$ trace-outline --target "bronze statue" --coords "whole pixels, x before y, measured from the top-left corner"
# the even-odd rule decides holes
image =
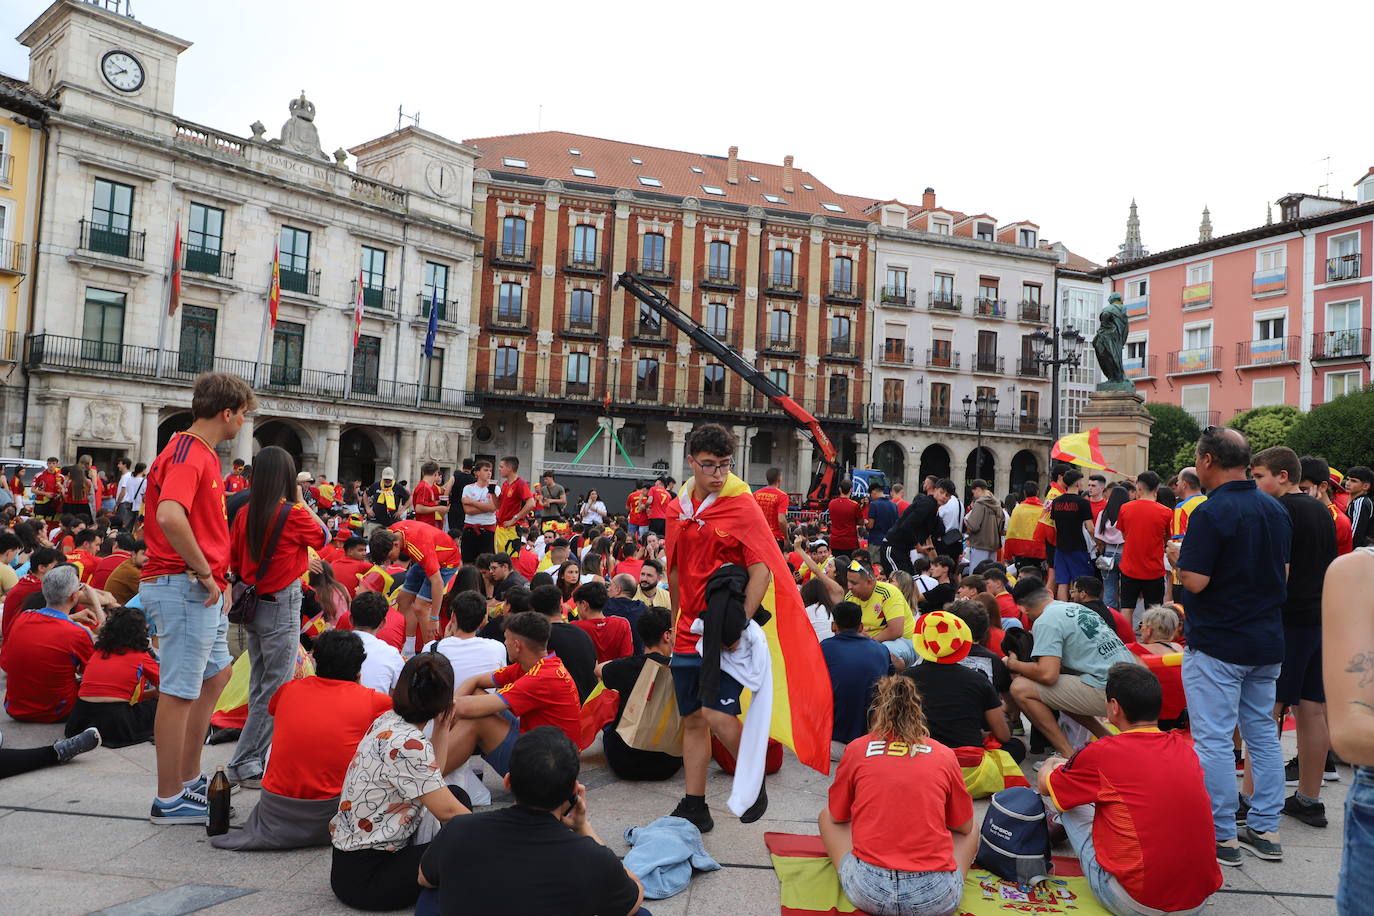
[[[1112,292],[1108,298],[1108,303],[1099,316],[1099,328],[1093,340],[1093,348],[1104,379],[1096,386],[1098,391],[1135,391],[1134,383],[1126,379],[1123,362],[1123,353],[1128,333],[1129,322],[1120,293]]]

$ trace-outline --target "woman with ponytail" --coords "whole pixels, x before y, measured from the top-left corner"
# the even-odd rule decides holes
[[[911,678],[890,675],[877,683],[870,718],[870,731],[847,745],[829,793],[829,804],[819,817],[820,834],[847,896],[860,910],[894,916],[948,916],[956,911],[963,892],[964,877],[978,849],[972,803],[953,751],[930,738],[919,689]]]
[[[331,887],[340,901],[352,908],[373,911],[413,909],[419,896],[418,868],[428,843],[415,841],[426,809],[441,824],[455,816],[470,813],[470,801],[461,788],[446,786],[437,765],[446,755],[453,706],[454,676],[450,661],[442,654],[426,651],[407,661],[392,692],[392,711],[380,715],[360,742],[345,777],[338,812],[328,826],[332,841]],[[434,719],[434,741],[425,736],[424,727]]]

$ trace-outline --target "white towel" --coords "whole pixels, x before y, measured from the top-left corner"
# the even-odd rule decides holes
[[[734,650],[722,650],[721,670],[752,692],[752,698],[745,718],[728,807],[738,817],[753,805],[762,787],[771,722],[772,691],[771,660],[767,638],[759,625],[751,620]],[[704,630],[700,618],[693,623],[691,630],[699,636]],[[697,642],[699,653],[702,640]]]

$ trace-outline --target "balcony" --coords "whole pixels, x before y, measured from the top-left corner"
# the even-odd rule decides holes
[[[1252,298],[1265,298],[1283,294],[1286,290],[1286,267],[1261,271],[1252,272]]]
[[[1212,410],[1185,410],[1185,411],[1198,425],[1201,428],[1218,425],[1220,421],[1220,412]]]
[[[397,287],[379,287],[364,285],[362,289],[363,308],[373,311],[395,314],[397,310]],[[358,294],[358,280],[353,280],[352,285],[352,293],[353,301],[356,302]]]
[[[109,225],[95,223],[84,219],[79,221],[80,235],[79,248],[84,251],[141,261],[144,259],[145,237],[146,233]]]
[[[0,155],[0,184],[8,186],[12,184],[13,168],[14,157],[12,154],[4,153]]]
[[[795,336],[791,331],[786,332],[768,332],[762,341],[762,351],[769,353],[776,353],[795,354],[798,350]]]
[[[1342,330],[1328,331],[1317,334],[1313,342],[1311,358],[1313,362],[1355,359],[1367,359],[1371,353],[1371,333],[1368,327]]]
[[[740,271],[722,267],[709,266],[701,269],[699,273],[698,285],[705,288],[735,291],[740,290]]]
[[[769,295],[776,296],[799,297],[803,295],[806,287],[806,280],[804,276],[794,272],[788,273],[772,273],[764,275],[764,292]]]
[[[1151,354],[1138,359],[1123,359],[1124,375],[1132,381],[1148,381],[1157,377],[1157,356]]]
[[[928,293],[928,304],[930,309],[943,311],[958,312],[962,311],[962,295],[940,290],[933,290]]]
[[[122,344],[113,342],[38,334],[25,338],[24,365],[32,371],[62,371],[93,375],[98,378],[120,377],[153,380],[189,386],[202,371],[232,372],[248,381],[258,393],[286,395],[326,401],[369,403],[402,408],[419,404],[438,404],[446,407],[472,409],[480,405],[480,399],[471,392],[384,380],[374,377],[355,377],[350,388],[347,374],[300,367],[220,357],[205,354]]]
[[[975,301],[975,316],[992,319],[1005,319],[1007,315],[1007,300],[983,297],[977,297]]]
[[[958,370],[960,366],[961,355],[959,351],[932,349],[925,350],[925,367],[930,369],[953,370]]]
[[[1209,308],[1212,304],[1213,285],[1211,281],[1184,286],[1181,293],[1181,309],[1186,310]]]
[[[901,342],[887,341],[879,356],[879,363],[886,365],[904,367],[911,367],[916,365],[918,348],[906,346]]]
[[[1017,318],[1019,322],[1035,324],[1046,324],[1048,320],[1048,309],[1041,301],[1025,299],[1019,302],[1017,308]]]
[[[1176,350],[1168,353],[1168,364],[1167,375],[1174,376],[1197,374],[1212,374],[1221,372],[1220,360],[1222,347],[1218,346]]]
[[[1237,342],[1236,368],[1256,368],[1268,366],[1297,363],[1299,352],[1298,336],[1288,336],[1271,339]]]
[[[515,305],[509,303],[503,304],[498,303],[493,310],[489,326],[496,329],[510,329],[528,330],[528,311],[524,309],[523,304]]]
[[[881,305],[897,308],[914,308],[914,302],[909,288],[905,286],[882,286]]]
[[[1047,366],[1039,360],[1032,357],[1020,357],[1017,361],[1016,374],[1021,377],[1044,379],[1048,377]]]
[[[570,312],[565,314],[561,328],[563,335],[570,337],[605,337],[605,319],[599,320],[595,314]]]
[[[443,323],[450,323],[458,321],[460,317],[460,303],[456,300],[448,300],[440,298],[437,302],[438,310],[437,321]],[[428,319],[431,307],[434,302],[433,296],[421,292],[416,294],[417,300],[417,315],[424,319]]]
[[[280,289],[285,293],[294,293],[312,296],[319,296],[321,270],[293,270],[282,267],[279,270]]]
[[[825,298],[830,301],[853,302],[863,301],[864,296],[864,287],[862,283],[852,280],[830,280],[825,285]]]
[[[648,282],[657,283],[672,284],[677,276],[677,263],[659,259],[652,259],[636,258],[631,260],[631,270]]]
[[[976,352],[973,357],[971,369],[974,373],[1003,375],[1005,370],[1005,358],[999,355]]]
[[[28,272],[28,244],[16,242],[12,240],[0,240],[0,274],[22,275]]]
[[[187,242],[182,242],[182,266],[184,270],[208,276],[219,277],[227,280],[233,278],[235,253],[195,246]]]
[[[560,260],[566,273],[572,273],[599,276],[605,276],[607,269],[607,260],[605,252],[590,251],[583,249],[566,249],[562,251]]]
[[[835,360],[857,360],[862,357],[857,343],[851,335],[843,337],[831,337],[827,339],[826,344],[825,358]]]
[[[926,406],[910,407],[894,402],[886,402],[871,408],[871,421],[876,424],[957,432],[972,435],[977,434],[980,424],[976,414],[965,417],[951,413],[949,408],[941,406]],[[1026,415],[1010,414],[992,415],[984,412],[981,419],[982,433],[1002,433],[1044,436],[1049,436],[1049,422],[1035,414]]]
[[[1361,254],[1351,254],[1326,259],[1326,282],[1330,283],[1358,279],[1361,275]]]
[[[487,247],[487,260],[494,266],[521,269],[532,269],[538,261],[538,247],[501,241],[491,241]]]
[[[1128,321],[1132,321],[1146,318],[1149,314],[1149,300],[1147,296],[1136,299],[1122,302],[1127,314]]]

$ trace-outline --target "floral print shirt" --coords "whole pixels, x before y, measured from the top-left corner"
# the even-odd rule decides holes
[[[345,776],[338,811],[328,826],[334,847],[342,851],[373,849],[394,852],[407,845],[418,826],[422,810],[418,798],[445,786],[430,742],[418,727],[407,722],[394,711],[388,711],[377,718],[361,741]]]

